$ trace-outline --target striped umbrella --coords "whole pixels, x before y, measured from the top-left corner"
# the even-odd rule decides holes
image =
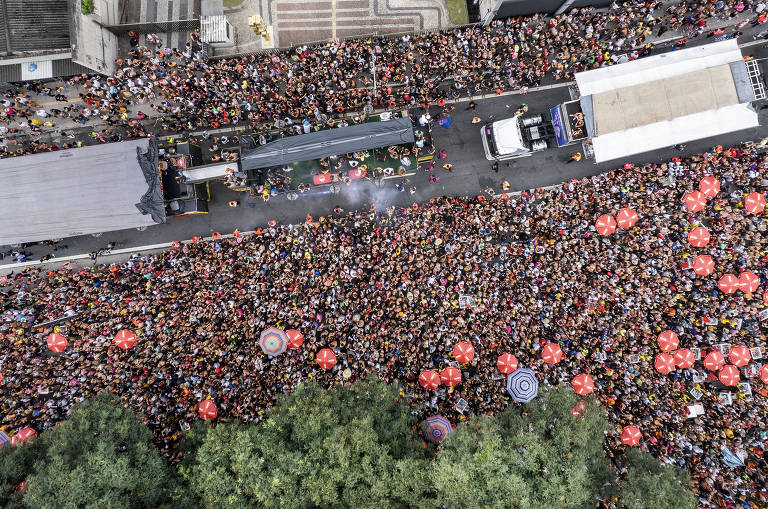
[[[742,345],[736,345],[731,348],[729,352],[729,359],[732,364],[738,367],[744,367],[749,363],[751,359],[751,355],[749,350],[746,346]]]
[[[136,335],[131,331],[126,329],[122,329],[115,335],[114,342],[118,347],[124,350],[127,350],[134,347],[137,343],[136,339]]]
[[[714,177],[705,177],[700,180],[699,189],[703,195],[709,198],[716,196],[720,191],[720,183],[718,179]]]
[[[281,329],[274,327],[269,327],[262,332],[260,336],[259,344],[264,353],[270,356],[275,356],[284,353],[288,346],[288,338],[285,332]]]
[[[47,339],[47,345],[50,350],[56,353],[61,353],[65,351],[67,347],[67,340],[62,334],[58,333],[50,333]]]
[[[691,245],[695,247],[702,247],[706,246],[709,242],[711,237],[710,233],[707,228],[703,227],[696,227],[689,231],[688,236],[688,240]]]
[[[688,369],[692,367],[695,361],[695,357],[692,351],[685,348],[674,351],[673,358],[676,366],[682,369]]]
[[[442,370],[440,374],[440,378],[442,383],[449,387],[453,387],[457,385],[461,382],[462,376],[461,371],[453,366],[449,366]]]
[[[503,353],[498,357],[497,362],[497,367],[501,373],[505,374],[509,374],[513,372],[517,369],[518,365],[518,361],[515,356],[509,353]]]
[[[545,345],[542,350],[542,359],[547,363],[553,365],[558,363],[563,357],[563,353],[559,345],[555,343],[550,342]]]
[[[740,375],[739,371],[737,367],[732,365],[725,365],[720,371],[718,375],[720,382],[727,386],[736,386],[740,379]]]
[[[590,394],[594,389],[594,383],[592,378],[589,374],[583,373],[573,378],[572,382],[572,386],[575,392],[580,395],[584,396]]]
[[[702,192],[698,191],[687,192],[684,199],[687,210],[693,212],[697,212],[703,210],[706,206],[707,202],[706,197]]]
[[[655,367],[657,371],[663,374],[667,374],[671,373],[675,365],[673,356],[666,353],[662,353],[657,355],[655,359]]]
[[[318,365],[322,368],[327,370],[332,368],[336,363],[336,355],[332,350],[328,348],[324,348],[318,352],[315,360]]]
[[[659,346],[663,351],[668,352],[677,349],[679,344],[679,340],[678,336],[675,331],[670,330],[666,330],[659,334],[657,341]]]
[[[212,400],[208,399],[201,402],[198,407],[198,412],[200,416],[203,420],[212,420],[216,418],[217,414],[217,408],[215,404]]]
[[[637,426],[631,425],[623,428],[621,435],[621,440],[624,445],[631,446],[636,446],[640,442],[642,438],[642,434],[640,430]]]
[[[711,371],[718,371],[724,366],[725,362],[725,357],[718,349],[714,349],[705,356],[704,363],[705,368]]]
[[[636,224],[639,218],[638,214],[635,210],[628,208],[622,208],[618,213],[616,217],[616,221],[619,227],[626,229],[630,228]]]
[[[435,444],[438,444],[444,440],[453,430],[450,421],[444,417],[437,415],[435,416],[427,417],[424,430],[424,435],[427,440]]]
[[[7,445],[11,443],[11,438],[8,434],[1,430],[0,431],[0,447]]]
[[[460,363],[467,363],[471,361],[474,357],[475,353],[473,346],[468,342],[463,341],[456,344],[453,349],[453,357]]]
[[[29,427],[24,427],[19,429],[17,433],[12,436],[11,441],[11,445],[15,447],[28,442],[34,439],[36,432],[33,428]]]
[[[507,379],[507,391],[515,402],[527,403],[535,398],[538,392],[538,382],[533,371],[527,368],[520,368],[509,375]]]
[[[425,370],[420,373],[419,380],[420,385],[427,390],[434,390],[441,384],[440,377],[436,371],[432,370]]]
[[[304,338],[303,334],[299,331],[294,329],[290,329],[285,331],[286,335],[288,338],[288,348],[293,349],[297,349],[301,347],[303,343]]]
[[[750,271],[744,271],[739,276],[739,280],[740,290],[748,295],[757,291],[760,285],[760,279],[757,275]]]
[[[763,194],[758,192],[754,192],[747,195],[744,203],[745,209],[751,214],[756,215],[761,214],[766,205],[766,201]]]
[[[598,233],[603,236],[610,235],[614,233],[617,225],[616,221],[612,215],[608,214],[604,214],[598,218],[595,224],[595,227]]]
[[[707,276],[713,272],[714,268],[714,262],[711,256],[707,255],[700,255],[694,258],[693,269],[696,274],[700,276]]]

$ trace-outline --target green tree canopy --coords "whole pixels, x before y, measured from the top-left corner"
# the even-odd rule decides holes
[[[628,466],[625,479],[616,485],[616,492],[622,507],[629,509],[694,509],[697,505],[697,499],[689,490],[690,476],[688,472],[669,465],[665,465],[649,454],[636,449],[632,449],[627,452],[626,459]]]
[[[182,492],[174,482],[173,473],[151,442],[151,434],[144,424],[129,410],[120,406],[118,401],[111,393],[105,392],[74,407],[66,420],[41,434],[34,444],[12,449],[5,448],[0,454],[0,481],[6,497],[22,478],[28,483],[21,500],[24,506],[32,508],[110,508],[171,507],[172,496],[179,497]],[[19,503],[18,495],[12,495],[9,503]]]

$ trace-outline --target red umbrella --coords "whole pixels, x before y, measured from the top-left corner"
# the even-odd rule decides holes
[[[31,441],[35,438],[36,432],[33,428],[29,427],[22,427],[16,434],[12,436],[11,441],[11,446],[15,447]]]
[[[58,333],[50,333],[47,339],[47,345],[50,350],[56,353],[61,353],[65,351],[67,347],[67,340],[62,334]]]
[[[462,341],[456,344],[453,349],[453,356],[458,362],[463,363],[467,363],[471,361],[474,357],[475,353],[474,349],[471,343]]]
[[[553,365],[558,363],[563,357],[563,353],[559,345],[555,343],[550,342],[545,345],[542,350],[542,359],[547,363]]]
[[[707,276],[713,272],[714,266],[714,262],[710,255],[699,255],[694,259],[693,268],[695,273],[700,276]]]
[[[676,350],[673,355],[674,361],[676,366],[682,369],[688,369],[692,367],[695,361],[695,357],[692,351],[683,347],[682,349]]]
[[[332,368],[336,363],[336,356],[332,350],[328,348],[324,348],[318,352],[315,360],[318,365],[322,368],[327,370]]]
[[[662,351],[668,352],[677,349],[679,344],[679,340],[678,336],[675,331],[670,330],[666,330],[659,334],[657,342]]]
[[[303,343],[304,335],[299,331],[294,329],[290,329],[285,331],[287,337],[289,341],[288,346],[289,349],[297,349],[301,347]]]
[[[691,245],[695,247],[704,247],[709,243],[710,239],[710,233],[706,228],[702,227],[696,227],[689,231],[688,236],[688,240]]]
[[[763,299],[764,303],[768,304],[768,290],[766,290],[763,294]]]
[[[657,371],[665,375],[671,373],[673,370],[675,365],[674,358],[672,355],[665,353],[661,353],[656,356],[655,361],[655,367]]]
[[[595,228],[599,234],[604,236],[609,235],[615,232],[617,224],[615,219],[610,214],[604,214],[598,218],[595,224]]]
[[[760,373],[760,378],[764,383],[768,384],[768,364],[764,364],[761,368]]]
[[[575,392],[580,395],[584,396],[590,394],[594,389],[594,384],[593,380],[589,374],[583,373],[573,378],[572,382],[572,386]]]
[[[764,196],[762,193],[754,192],[747,195],[747,196],[744,202],[745,209],[751,214],[756,215],[761,214],[766,205],[766,201]]]
[[[740,379],[740,375],[739,371],[737,367],[732,365],[725,365],[720,371],[718,376],[720,381],[727,386],[736,386]]]
[[[724,366],[725,362],[725,357],[719,350],[715,349],[708,353],[704,360],[704,364],[707,369],[711,371],[718,371]]]
[[[137,342],[135,333],[131,331],[126,329],[121,329],[115,336],[113,341],[120,349],[127,350],[134,347]]]
[[[642,434],[640,430],[637,426],[631,425],[623,428],[621,435],[621,440],[624,445],[631,446],[636,446],[640,442],[642,438]]]
[[[449,387],[453,387],[457,385],[461,382],[461,372],[456,367],[450,366],[441,371],[440,378],[442,383]]]
[[[509,374],[515,371],[518,367],[518,361],[515,356],[509,353],[503,353],[498,357],[497,362],[497,369],[504,374]]]
[[[720,278],[718,282],[718,286],[720,290],[727,294],[733,294],[740,288],[740,284],[738,278],[732,274],[729,273],[724,275]]]
[[[707,202],[706,197],[702,192],[698,191],[687,192],[684,199],[686,207],[689,211],[693,212],[697,212],[703,210],[706,206]]]
[[[760,279],[757,275],[750,271],[745,271],[740,274],[739,279],[740,288],[742,292],[749,294],[756,292],[760,285]]]
[[[200,416],[203,420],[212,420],[216,418],[217,414],[217,408],[215,404],[212,400],[208,399],[201,402],[198,407],[198,412]]]
[[[700,182],[699,186],[699,190],[707,197],[713,197],[717,195],[720,191],[720,183],[718,179],[714,177],[704,177]]]
[[[419,380],[420,385],[424,388],[428,390],[434,390],[441,384],[440,377],[436,371],[432,370],[425,370],[420,373]]]
[[[580,417],[585,411],[586,409],[586,405],[584,400],[582,399],[571,409],[572,415],[576,417]]]
[[[749,350],[746,346],[740,345],[736,345],[731,348],[729,354],[729,359],[732,364],[738,367],[742,367],[747,365],[751,359],[751,355]]]
[[[639,218],[637,212],[629,208],[622,208],[618,213],[616,217],[616,221],[619,227],[626,229],[633,227],[637,222]]]

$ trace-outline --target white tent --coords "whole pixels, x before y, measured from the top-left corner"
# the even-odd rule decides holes
[[[671,146],[675,144],[758,126],[757,114],[750,104],[754,97],[741,52],[735,39],[653,56],[626,63],[575,74],[581,95],[581,102],[592,143],[596,163]]]

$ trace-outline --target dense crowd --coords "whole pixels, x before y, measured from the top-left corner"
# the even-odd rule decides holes
[[[567,384],[577,373],[590,373],[596,381],[596,394],[617,429],[606,440],[606,450],[621,470],[619,427],[634,424],[642,430],[644,447],[663,460],[691,470],[701,501],[725,508],[741,501],[767,506],[768,390],[758,378],[751,378],[752,396],[737,392],[731,405],[719,401],[717,381],[694,381],[695,372],[707,373],[699,360],[692,369],[661,376],[653,367],[658,332],[669,328],[678,331],[682,347],[708,349],[720,342],[765,348],[762,286],[757,295],[723,294],[716,285],[719,274],[752,270],[764,283],[768,275],[767,215],[751,216],[743,208],[744,193],[766,189],[768,157],[752,145],[695,156],[675,163],[627,168],[553,188],[500,199],[438,198],[416,208],[330,216],[303,225],[278,225],[235,238],[187,243],[172,250],[97,269],[64,270],[28,269],[0,283],[0,359],[4,379],[0,388],[1,426],[10,431],[27,424],[40,431],[63,419],[73,403],[106,388],[116,392],[126,404],[141,413],[168,455],[175,458],[174,446],[200,401],[210,396],[219,407],[219,418],[258,422],[279,395],[310,378],[327,385],[352,382],[372,370],[387,380],[398,380],[420,416],[438,412],[455,420],[465,418],[452,408],[462,397],[468,404],[467,415],[499,412],[510,403],[495,362],[500,352],[512,352],[523,366],[533,367],[544,385]],[[459,340],[470,341],[478,353],[473,362],[460,366],[464,377],[454,390],[425,391],[417,384],[420,371],[455,364],[450,352]],[[257,345],[260,332],[268,326],[299,329],[306,337],[303,347],[270,359]],[[722,180],[722,190],[702,213],[689,213],[681,201],[684,194],[710,174]],[[637,226],[605,237],[595,233],[595,218],[628,206],[640,213]],[[71,343],[65,354],[55,355],[45,347],[50,328],[33,325],[66,317],[58,326]],[[561,344],[566,359],[553,367],[543,362],[539,351],[546,340]],[[699,278],[686,264],[704,252],[716,260],[715,273]],[[138,332],[136,348],[123,352],[111,343],[115,333],[124,327]],[[712,242],[702,249],[688,245],[687,231],[703,224],[712,232]],[[728,468],[721,459],[722,446],[746,453],[746,467]],[[700,387],[705,415],[686,420],[685,407],[694,401],[690,389]],[[325,346],[334,350],[339,364],[325,372],[312,359]],[[462,295],[478,299],[467,307],[460,303]]]
[[[0,134],[14,141],[0,145],[0,157],[83,145],[68,126],[61,141],[19,139],[13,135],[41,133],[64,118],[76,125],[94,125],[89,142],[108,142],[160,132],[180,133],[232,125],[248,125],[257,133],[298,128],[306,122],[317,127],[353,110],[426,106],[461,96],[500,93],[506,90],[526,90],[547,80],[573,79],[573,73],[615,63],[621,54],[636,59],[652,50],[651,39],[670,31],[683,31],[693,37],[706,34],[718,38],[738,36],[742,23],[726,30],[708,30],[708,20],[734,18],[746,11],[756,14],[755,23],[765,22],[765,2],[745,0],[693,0],[666,6],[655,0],[636,0],[602,10],[581,7],[554,17],[539,15],[498,20],[485,27],[478,26],[391,38],[373,37],[334,42],[236,58],[204,59],[198,33],[193,34],[184,48],[163,48],[160,39],[148,36],[145,47],[135,35],[129,57],[117,60],[115,76],[83,75],[53,83],[29,82],[5,91],[0,110]],[[53,99],[62,105],[50,108],[36,107],[32,94],[39,100]],[[67,103],[67,89],[78,91],[78,101]],[[378,85],[374,91],[371,65],[374,56]]]

